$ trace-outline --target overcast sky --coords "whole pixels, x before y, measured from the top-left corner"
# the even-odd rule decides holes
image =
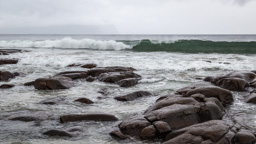
[[[31,33],[84,34],[256,34],[256,0],[0,0],[0,33]]]

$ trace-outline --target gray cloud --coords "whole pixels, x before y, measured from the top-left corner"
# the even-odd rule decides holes
[[[0,33],[11,33],[18,32],[37,33],[44,32],[69,33],[73,32],[78,33],[116,33],[151,34],[156,33],[160,34],[181,33],[185,34],[190,33],[256,33],[256,20],[252,18],[256,12],[256,2],[252,0],[160,0],[76,0],[0,0]]]

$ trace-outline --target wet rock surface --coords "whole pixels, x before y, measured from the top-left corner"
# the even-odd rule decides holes
[[[12,88],[16,85],[10,84],[2,84],[1,86],[0,84],[0,89],[7,89]]]
[[[71,79],[67,77],[53,77],[51,78],[44,78],[36,79],[34,83],[34,87],[39,90],[51,90],[66,89],[70,88],[74,86],[74,84],[72,80],[73,79]]]
[[[60,117],[60,122],[63,123],[71,122],[80,121],[116,121],[119,119],[116,116],[108,114],[83,114],[85,115],[81,114],[73,114],[69,115],[64,115]]]
[[[0,59],[0,65],[11,64],[17,64],[19,60],[17,59]]]
[[[115,97],[116,100],[121,101],[131,101],[141,97],[152,96],[156,95],[155,94],[147,91],[137,91],[135,92],[121,96],[119,96]]]
[[[15,74],[8,71],[0,71],[0,81],[10,81],[8,80],[12,79],[16,77]]]
[[[161,98],[157,100],[155,104],[150,107],[145,111],[144,115],[135,117],[129,118],[125,120],[119,124],[119,128],[122,133],[142,140],[147,139],[147,140],[154,139],[161,139],[170,140],[165,138],[167,134],[167,136],[174,131],[178,131],[181,129],[214,120],[221,120],[225,113],[224,105],[231,104],[233,100],[232,94],[227,90],[221,88],[215,87],[187,87],[182,89],[178,90],[173,94],[168,95]],[[190,140],[196,138],[192,135]],[[195,141],[202,142],[203,139]],[[226,127],[229,129],[229,126]],[[180,132],[177,133],[180,134]]]
[[[87,98],[78,98],[80,99],[76,99],[75,102],[78,102],[88,104],[93,104],[94,102]]]
[[[65,131],[59,130],[50,130],[43,133],[43,134],[48,136],[55,137],[71,137],[73,136],[69,133]]]
[[[232,72],[227,74],[221,75],[223,76],[211,77],[206,77],[205,80],[206,81],[210,82],[222,88],[223,88],[234,91],[246,91],[249,87],[253,85],[252,83],[256,76],[255,73],[248,71],[243,71],[239,72]]]

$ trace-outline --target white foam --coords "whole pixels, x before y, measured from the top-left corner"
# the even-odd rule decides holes
[[[103,41],[99,40],[87,39],[81,39],[63,38],[64,39],[50,40],[37,41],[25,40],[18,40],[4,41],[6,40],[0,41],[0,47],[3,48],[75,48],[79,49],[80,48],[88,49],[107,50],[118,50],[131,49],[131,46],[125,44],[121,42],[117,42],[113,40]]]

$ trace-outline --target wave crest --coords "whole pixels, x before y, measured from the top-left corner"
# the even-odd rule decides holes
[[[87,49],[106,50],[118,50],[131,49],[131,46],[125,44],[121,42],[117,42],[113,40],[109,40],[105,41],[89,39],[83,39],[77,40],[79,39],[66,38],[62,38],[64,39],[50,40],[35,41],[27,40],[18,40],[4,41],[0,41],[0,47],[5,48],[75,48],[79,49],[80,48]]]

